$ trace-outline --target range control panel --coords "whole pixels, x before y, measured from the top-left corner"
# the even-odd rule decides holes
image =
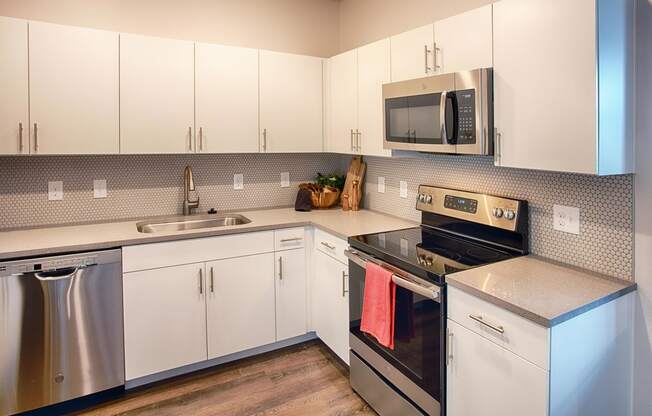
[[[520,216],[523,215],[527,203],[525,201],[457,190],[421,185],[418,192],[416,208],[422,211],[435,213],[513,231],[518,229]]]

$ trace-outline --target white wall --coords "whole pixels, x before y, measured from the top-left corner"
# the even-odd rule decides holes
[[[414,28],[488,4],[495,0],[341,0],[339,41],[340,51],[344,51]]]
[[[637,21],[637,123],[636,127],[637,133],[635,191],[635,278],[638,285],[639,300],[636,313],[635,365],[634,394],[634,415],[639,416],[652,416],[652,162],[652,4],[647,0],[638,0]]]
[[[0,15],[72,25],[180,39],[204,41],[239,46],[259,48],[328,57],[338,52],[338,37],[339,1],[335,0],[0,0]]]

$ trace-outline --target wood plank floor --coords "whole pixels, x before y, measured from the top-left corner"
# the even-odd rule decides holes
[[[314,416],[377,415],[350,387],[347,370],[320,341],[306,343],[200,372],[166,381],[128,393],[122,398],[75,414],[81,416],[99,416],[118,415],[125,416],[212,415],[244,416],[255,415]]]

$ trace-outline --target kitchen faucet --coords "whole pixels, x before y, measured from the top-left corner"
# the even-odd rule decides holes
[[[199,206],[199,197],[196,193],[194,198],[190,200],[190,192],[196,192],[194,182],[192,170],[190,166],[186,166],[184,173],[184,192],[183,211],[183,215],[191,215],[193,209],[197,209]]]

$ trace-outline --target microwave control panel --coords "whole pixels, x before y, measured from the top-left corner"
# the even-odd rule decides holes
[[[458,125],[457,144],[472,144],[476,143],[476,110],[475,105],[476,101],[475,97],[476,93],[474,89],[470,89],[468,90],[464,90],[456,91],[455,95],[457,100],[458,112]]]

